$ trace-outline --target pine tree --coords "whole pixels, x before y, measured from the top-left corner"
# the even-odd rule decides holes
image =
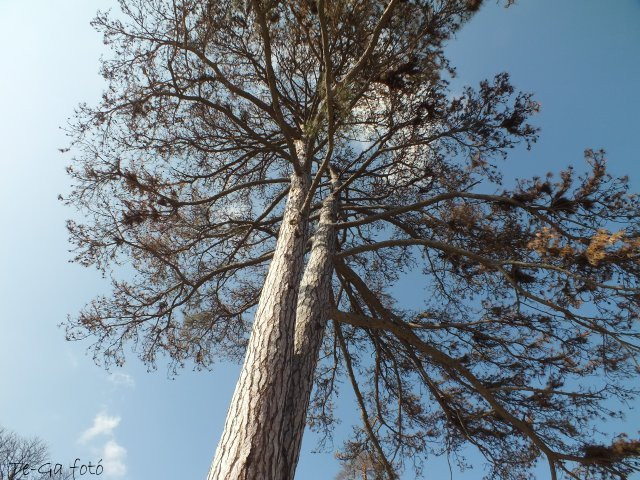
[[[532,146],[539,132],[527,122],[539,107],[530,94],[516,93],[505,73],[453,96],[446,80],[454,73],[443,52],[443,44],[473,15],[482,2],[463,0],[215,0],[120,0],[121,16],[98,15],[94,22],[114,51],[101,70],[108,86],[99,106],[81,106],[69,129],[76,157],[69,171],[75,186],[67,201],[86,215],[84,223],[68,222],[77,262],[107,270],[123,261],[132,264],[138,275],[131,281],[114,281],[113,295],[97,298],[67,324],[68,339],[94,338],[95,359],[122,363],[127,344],[152,365],[160,352],[172,358],[175,369],[190,361],[206,369],[218,358],[245,359],[208,479],[293,479],[306,421],[320,429],[332,426],[331,399],[341,376],[353,387],[363,424],[345,446],[343,458],[369,458],[383,478],[396,479],[407,458],[418,459],[426,452],[459,454],[469,444],[480,450],[492,467],[491,478],[520,479],[543,456],[552,476],[623,478],[638,467],[638,442],[621,436],[599,445],[586,428],[609,411],[610,399],[632,400],[637,392],[628,383],[637,376],[640,236],[637,196],[628,194],[627,180],[608,175],[603,151],[586,151],[589,172],[581,176],[570,169],[520,182],[510,189],[502,184],[499,166],[514,145]],[[430,292],[422,311],[407,309],[394,300],[392,286],[405,272],[420,271]]]

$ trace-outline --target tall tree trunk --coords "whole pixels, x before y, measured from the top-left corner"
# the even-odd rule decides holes
[[[307,220],[299,216],[309,185],[309,179],[293,174],[291,185],[274,255],[269,268],[261,294],[244,362],[225,422],[224,430],[208,474],[207,480],[268,480],[279,478],[279,463],[287,420],[285,405],[289,387],[297,300],[304,259]]]
[[[290,388],[285,411],[286,416],[283,455],[279,480],[292,480],[294,477],[306,421],[308,407],[313,384],[314,373],[328,317],[331,291],[331,281],[333,270],[332,258],[335,250],[336,238],[334,224],[336,216],[337,200],[330,194],[324,201],[318,226],[313,236],[310,256],[302,280],[298,300],[296,318],[294,353],[292,363]]]

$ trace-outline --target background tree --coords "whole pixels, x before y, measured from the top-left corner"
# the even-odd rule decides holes
[[[60,473],[55,468],[55,461],[52,465],[49,460],[49,455],[46,443],[39,438],[35,437],[31,438],[25,438],[0,426],[0,480],[17,480],[21,478],[28,478],[43,479],[48,478],[58,480],[69,480],[72,476],[68,469],[64,467]],[[23,475],[23,468],[26,466],[34,467],[37,471],[29,471],[27,476]],[[37,473],[39,468],[43,466],[42,473]],[[52,471],[50,475],[49,471],[49,467]],[[57,473],[52,473],[55,469]]]
[[[376,465],[371,455],[365,452],[362,452],[356,456],[343,461],[341,469],[335,478],[337,480],[368,480],[383,479],[384,470],[376,467]]]
[[[638,374],[638,205],[625,180],[607,175],[603,151],[586,151],[589,172],[579,175],[571,169],[503,187],[497,162],[520,142],[530,148],[538,132],[526,122],[539,107],[529,94],[515,93],[506,73],[453,96],[446,79],[453,74],[441,47],[479,7],[481,2],[456,0],[296,2],[120,0],[120,17],[99,14],[95,22],[115,52],[102,66],[108,87],[99,107],[81,106],[69,130],[77,157],[69,171],[76,185],[68,201],[86,214],[86,224],[68,223],[78,262],[106,270],[120,262],[131,262],[138,274],[132,281],[114,281],[113,296],[97,298],[66,325],[69,339],[93,337],[95,358],[121,363],[128,342],[146,362],[155,363],[158,352],[169,354],[175,368],[190,360],[208,368],[217,357],[246,358],[208,478],[293,478],[306,418],[314,427],[329,429],[333,420],[330,400],[342,375],[352,384],[363,423],[343,449],[345,458],[368,455],[386,478],[395,478],[409,457],[418,468],[424,453],[451,453],[463,462],[462,447],[474,445],[492,465],[492,478],[522,478],[541,456],[548,461],[551,475],[623,477],[637,467],[638,443],[621,436],[600,445],[593,421],[607,415],[618,417],[611,400],[631,401],[636,393],[629,380]],[[431,293],[420,311],[395,303],[391,286],[408,272],[420,272]],[[314,374],[316,391],[307,415]]]

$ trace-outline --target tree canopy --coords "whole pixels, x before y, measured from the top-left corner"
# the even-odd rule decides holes
[[[16,480],[29,477],[39,480],[43,480],[47,478],[57,480],[69,480],[73,477],[72,470],[59,464],[51,463],[48,459],[49,454],[47,445],[43,440],[37,437],[27,438],[19,435],[12,431],[0,426],[0,480]]]
[[[122,364],[128,344],[150,365],[164,352],[177,368],[191,362],[205,368],[221,357],[241,358],[284,217],[286,199],[296,178],[305,179],[304,197],[292,220],[309,253],[315,241],[306,242],[307,230],[319,226],[328,198],[335,199],[330,274],[331,298],[325,306],[330,319],[316,373],[309,423],[322,431],[335,421],[330,407],[341,377],[354,389],[362,422],[342,451],[342,459],[372,458],[383,478],[394,478],[407,462],[419,466],[425,454],[454,453],[463,465],[463,450],[470,445],[478,449],[491,465],[490,478],[521,479],[541,457],[548,461],[552,478],[562,472],[572,478],[624,478],[639,467],[640,443],[623,436],[607,439],[595,430],[599,418],[622,418],[611,400],[632,401],[637,395],[640,289],[640,203],[625,179],[608,175],[604,151],[586,150],[586,168],[566,169],[504,186],[500,170],[507,168],[510,148],[534,145],[539,131],[528,122],[540,107],[530,94],[516,92],[505,72],[454,95],[448,85],[453,72],[442,46],[470,18],[482,2],[462,0],[212,1],[120,0],[121,15],[99,14],[94,22],[114,52],[101,69],[108,86],[99,106],[81,105],[69,127],[75,159],[69,169],[75,187],[66,201],[84,213],[83,222],[68,222],[77,262],[107,271],[123,261],[135,267],[135,279],[113,281],[113,294],[95,299],[66,324],[68,339],[93,338],[95,358]],[[422,309],[410,309],[394,300],[393,284],[408,272],[418,273],[429,294]]]

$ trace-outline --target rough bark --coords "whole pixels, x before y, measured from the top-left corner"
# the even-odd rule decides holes
[[[207,480],[238,480],[275,479],[278,475],[278,465],[285,426],[285,404],[289,385],[297,298],[303,266],[306,222],[299,214],[309,185],[308,179],[294,174],[274,255],[267,274],[260,298],[243,366],[227,415],[223,433],[208,475]]]
[[[331,280],[333,269],[332,259],[335,249],[336,238],[334,226],[337,206],[337,201],[333,195],[329,195],[323,205],[319,222],[312,239],[311,253],[302,279],[297,307],[294,352],[292,362],[290,389],[285,410],[286,415],[282,462],[279,479],[290,480],[294,478],[306,422],[306,418],[319,351],[328,318],[331,290]]]

